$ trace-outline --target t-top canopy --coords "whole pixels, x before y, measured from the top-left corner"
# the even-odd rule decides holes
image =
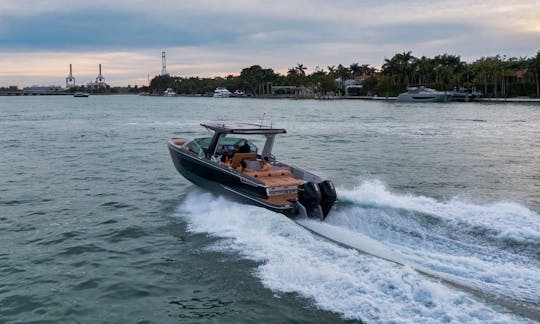
[[[286,130],[282,128],[273,128],[270,126],[266,126],[254,124],[244,123],[231,123],[227,124],[223,123],[216,123],[214,124],[201,124],[201,126],[219,133],[244,134],[279,134],[286,133]]]

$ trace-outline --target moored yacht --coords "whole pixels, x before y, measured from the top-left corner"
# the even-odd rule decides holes
[[[423,86],[418,87],[411,87],[407,88],[408,92],[400,94],[397,98],[397,102],[442,102],[451,101],[452,97],[450,93],[439,91],[429,88]]]
[[[460,88],[459,90],[455,90],[451,92],[452,97],[452,101],[462,101],[466,102],[475,100],[478,98],[482,97],[482,93],[477,91],[468,92],[466,88]]]
[[[208,130],[214,132],[213,137],[203,137],[190,140],[182,138],[174,138],[169,141],[168,146],[171,157],[176,168],[187,180],[208,190],[233,197],[238,200],[290,216],[307,216],[324,220],[337,199],[336,191],[332,182],[300,168],[278,161],[272,153],[275,136],[286,133],[285,129],[249,124],[200,124]],[[261,151],[253,141],[253,138],[264,141]],[[265,159],[271,165],[267,168],[263,167]]]
[[[214,90],[213,95],[214,98],[226,98],[230,97],[232,93],[227,89],[222,87],[219,87]]]
[[[167,88],[164,92],[164,94],[162,94],[166,97],[172,97],[176,96],[176,93],[171,89],[173,88]]]
[[[237,97],[245,97],[246,95],[243,91],[239,90],[235,90],[233,94],[232,95],[232,96]]]

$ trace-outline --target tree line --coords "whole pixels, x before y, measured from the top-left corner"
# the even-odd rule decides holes
[[[289,68],[285,76],[271,69],[255,65],[243,69],[239,75],[233,76],[208,78],[168,76],[155,76],[150,83],[150,92],[159,93],[171,87],[176,93],[190,95],[210,93],[217,87],[225,87],[231,91],[239,90],[250,96],[263,96],[272,94],[271,86],[292,86],[310,88],[314,93],[324,95],[331,93],[344,94],[345,80],[354,80],[364,86],[351,94],[362,95],[395,96],[411,86],[425,86],[439,90],[458,90],[462,89],[480,91],[486,96],[495,97],[514,97],[519,96],[540,97],[540,50],[533,57],[508,57],[499,55],[480,58],[470,64],[462,61],[460,56],[446,53],[432,57],[415,57],[410,51],[396,54],[391,58],[386,58],[380,69],[365,64],[353,63],[347,66],[341,64],[326,67],[326,69],[317,67],[312,73],[307,73],[308,68],[302,64]]]

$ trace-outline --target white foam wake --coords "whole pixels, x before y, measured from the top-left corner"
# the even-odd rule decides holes
[[[338,313],[345,318],[366,320],[370,322],[491,322],[519,322],[525,320],[507,313],[502,309],[479,301],[467,294],[420,275],[412,269],[343,247],[323,239],[301,227],[282,215],[259,208],[234,203],[207,193],[197,192],[189,195],[179,208],[179,214],[186,219],[189,231],[209,234],[223,239],[209,248],[227,253],[237,253],[243,257],[260,263],[255,274],[265,286],[276,292],[291,292],[312,300],[314,305],[321,309]]]
[[[468,224],[472,227],[478,227],[487,230],[487,234],[499,238],[507,238],[526,243],[540,243],[540,215],[521,205],[511,202],[499,202],[482,205],[456,198],[446,202],[440,202],[432,198],[407,194],[400,194],[392,193],[378,180],[364,182],[352,190],[339,190],[338,194],[341,200],[364,204],[370,204],[415,211],[437,216],[451,222]]]
[[[398,261],[418,269],[513,302],[525,302],[539,308],[540,292],[540,267],[534,248],[540,241],[540,231],[534,221],[539,215],[522,206],[512,203],[497,203],[485,206],[477,205],[454,199],[449,202],[439,202],[434,199],[426,197],[391,193],[379,181],[367,181],[354,190],[340,190],[340,199],[355,203],[335,211],[327,220],[328,226],[332,225],[362,236],[367,236],[382,245],[394,255],[399,257]],[[522,244],[516,248],[503,242],[488,242],[486,238],[468,234],[480,228],[487,237],[511,237]],[[421,221],[424,216],[414,215],[411,211],[435,217],[443,221],[433,223],[428,220]],[[378,255],[377,250],[372,250],[372,246],[364,246],[363,250]]]

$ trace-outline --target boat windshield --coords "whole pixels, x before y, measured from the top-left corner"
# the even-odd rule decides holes
[[[219,140],[218,143],[215,154],[218,155],[222,154],[225,151],[232,152],[235,145],[242,146],[243,144],[244,138],[239,138],[222,136]],[[203,138],[197,138],[192,141],[196,142],[205,152],[207,152],[211,142],[213,138],[209,137],[205,137]],[[257,152],[258,148],[255,144],[248,140],[252,152]]]
[[[192,140],[197,143],[203,150],[207,151],[212,139],[211,137],[206,137],[202,138],[196,138]]]
[[[236,144],[238,147],[242,146],[244,142],[244,138],[228,137],[223,136],[219,139],[216,151],[216,154],[221,154],[225,151],[232,152]],[[248,139],[248,141],[250,148],[252,152],[257,152],[258,148],[257,147],[252,141]]]
[[[194,140],[189,142],[186,145],[187,149],[192,152],[199,156],[204,156],[204,149]]]

